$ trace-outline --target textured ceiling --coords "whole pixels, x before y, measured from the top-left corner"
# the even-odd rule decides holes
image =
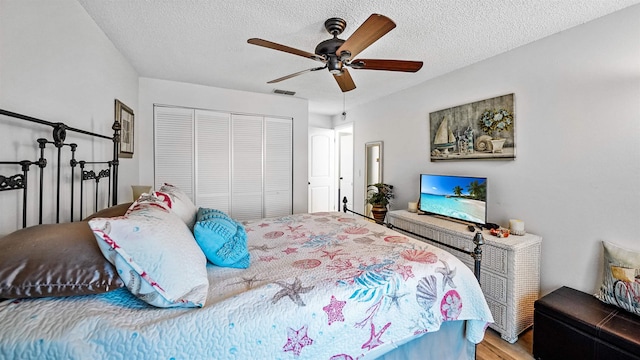
[[[204,0],[78,0],[119,51],[130,61],[140,76],[263,93],[272,93],[274,89],[294,91],[297,97],[308,99],[310,112],[331,115],[342,113],[344,99],[347,109],[418,84],[427,80],[638,3],[640,0],[377,0],[370,1],[342,0],[237,0],[218,1]],[[396,59],[424,61],[424,67],[417,73],[410,73],[349,69],[357,88],[346,93],[346,99],[328,70],[307,73],[275,84],[266,84],[271,80],[296,72],[320,66],[318,62],[282,52],[248,44],[247,39],[257,37],[313,53],[318,43],[331,37],[324,29],[324,21],[332,16],[346,19],[347,27],[340,38],[347,39],[372,13],[387,15],[398,26],[359,54],[360,58]]]

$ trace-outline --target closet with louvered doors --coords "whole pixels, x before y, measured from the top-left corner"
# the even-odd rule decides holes
[[[197,206],[219,209],[240,220],[286,215],[292,213],[292,119],[287,119],[260,115],[238,114],[207,110],[155,105],[154,110],[154,163],[156,188],[166,181],[179,187],[189,195]]]

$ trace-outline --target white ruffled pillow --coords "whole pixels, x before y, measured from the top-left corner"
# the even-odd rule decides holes
[[[185,223],[164,204],[153,196],[141,198],[132,206],[125,216],[113,218],[96,218],[88,221],[104,257],[116,267],[119,275],[131,292],[143,301],[158,307],[202,307],[205,302],[208,289],[208,281],[206,267],[207,260]]]

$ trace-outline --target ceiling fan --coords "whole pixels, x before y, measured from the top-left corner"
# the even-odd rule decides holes
[[[359,53],[397,26],[392,20],[385,16],[377,14],[372,14],[346,41],[337,37],[343,32],[346,26],[346,21],[340,18],[331,18],[325,21],[325,28],[333,37],[318,44],[315,49],[315,53],[312,53],[258,38],[248,39],[248,43],[300,56],[324,63],[324,66],[309,69],[290,74],[270,81],[267,83],[276,83],[306,73],[326,69],[332,74],[343,93],[357,88],[347,68],[358,69],[409,72],[416,72],[421,69],[423,62],[417,61],[374,59],[352,59]]]

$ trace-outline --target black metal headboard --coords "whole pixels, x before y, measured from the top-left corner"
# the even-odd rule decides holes
[[[39,158],[35,160],[0,161],[0,165],[15,165],[19,172],[9,175],[0,175],[0,191],[22,190],[22,228],[26,227],[28,215],[30,170],[36,165],[39,169],[38,202],[38,224],[43,224],[43,198],[45,191],[45,169],[49,163],[45,156],[45,148],[52,146],[56,149],[57,161],[51,162],[56,166],[53,170],[55,178],[52,183],[55,191],[55,221],[60,222],[61,189],[62,185],[70,187],[70,217],[71,221],[83,218],[82,209],[85,181],[95,181],[95,211],[98,211],[98,195],[103,191],[108,191],[107,206],[117,204],[118,175],[120,135],[121,125],[116,120],[112,126],[114,136],[106,136],[75,128],[60,122],[52,122],[0,109],[0,115],[52,127],[53,129],[51,139],[39,138],[35,140],[39,149]],[[74,143],[65,143],[67,132],[76,132],[95,138],[109,140],[113,142],[112,158],[104,161],[92,161],[78,160],[77,155],[78,145]],[[78,205],[79,213],[74,210],[76,182],[80,187],[80,193]],[[63,168],[70,168],[70,177],[68,181],[63,183],[61,176]],[[63,154],[67,149],[70,153],[70,161],[65,165],[62,158]],[[104,178],[109,182],[106,190],[101,190],[100,183]],[[79,165],[79,173],[75,171]]]

